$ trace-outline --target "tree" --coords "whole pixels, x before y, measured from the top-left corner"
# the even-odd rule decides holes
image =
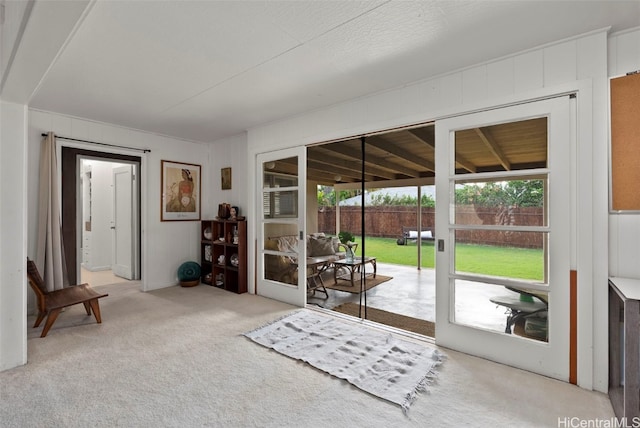
[[[336,196],[334,187],[330,186],[318,185],[317,190],[318,206],[335,206],[336,202]],[[352,190],[342,190],[338,192],[341,201],[361,194],[361,190],[357,189]]]
[[[388,194],[377,194],[371,197],[370,205],[375,206],[418,206],[418,201],[417,196],[406,195],[400,196],[392,196]],[[435,200],[429,195],[425,194],[421,196],[421,206],[426,207],[435,207]]]
[[[417,196],[406,195],[400,196],[393,196],[386,193],[375,192],[382,189],[369,189],[369,192],[373,195],[367,205],[374,206],[417,206]],[[333,187],[319,185],[317,194],[319,206],[335,206],[335,191]],[[341,201],[352,197],[361,195],[361,189],[355,189],[353,190],[343,190],[339,191]],[[421,205],[424,207],[435,207],[435,200],[428,194],[421,195]]]
[[[495,206],[499,206],[542,207],[544,204],[544,185],[543,180],[536,180],[514,180],[503,182],[495,182],[483,183],[483,185],[475,184],[466,184],[455,189],[455,194],[456,203],[462,205]]]
[[[523,207],[538,207],[543,206],[544,198],[544,188],[542,180],[516,180],[507,182],[505,187],[506,199],[509,201],[509,205],[515,205]]]

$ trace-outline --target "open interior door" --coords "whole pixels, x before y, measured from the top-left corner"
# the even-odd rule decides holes
[[[114,275],[130,280],[134,278],[135,268],[134,257],[135,253],[134,248],[135,239],[134,234],[135,233],[133,209],[135,201],[134,194],[133,165],[127,165],[113,168],[113,219],[111,227],[113,234],[113,244],[112,271]]]
[[[261,154],[257,158],[259,199],[256,204],[257,232],[257,294],[302,307],[306,304],[306,275],[297,273],[306,272],[305,215],[306,199],[306,147]]]

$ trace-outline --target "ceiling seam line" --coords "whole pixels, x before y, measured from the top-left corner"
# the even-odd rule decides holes
[[[164,113],[170,110],[187,102],[192,99],[201,95],[235,78],[247,73],[284,55],[298,48],[304,44],[299,42],[298,44],[280,53],[261,62],[239,72],[189,97],[160,111],[159,113]]]
[[[34,6],[36,0],[30,0],[27,4],[24,15],[23,15],[18,32],[18,35],[15,42],[14,42],[12,50],[0,83],[0,93],[2,93],[13,64],[16,55],[20,45],[22,42],[26,26]]]
[[[294,46],[251,67],[237,73],[187,98],[180,102],[170,106],[165,109],[160,111],[159,113],[164,113],[191,100],[196,97],[229,81],[235,78],[264,65],[286,54],[339,28],[374,11],[391,2],[391,0],[387,0],[379,5],[362,13],[327,30],[304,42],[299,42]]]

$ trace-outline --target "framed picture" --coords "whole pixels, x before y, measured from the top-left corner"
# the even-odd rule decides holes
[[[183,163],[161,160],[161,221],[183,221],[200,220],[201,214],[201,165]]]
[[[232,185],[232,171],[231,167],[221,168],[221,186],[222,190],[226,190],[231,189]]]

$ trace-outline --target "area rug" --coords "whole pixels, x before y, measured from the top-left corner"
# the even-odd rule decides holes
[[[355,286],[352,286],[349,280],[342,279],[338,279],[337,283],[333,283],[333,277],[324,280],[325,288],[330,289],[347,292],[354,294],[359,294],[361,291],[360,282],[358,281],[355,282]],[[376,275],[376,277],[368,276],[365,279],[365,291],[377,286],[394,278],[392,277],[382,275]]]
[[[368,307],[366,313],[366,319],[393,327],[431,337],[435,337],[435,324],[430,321],[415,318],[382,310],[376,308]],[[333,310],[342,313],[357,317],[364,317],[364,307],[361,316],[359,303],[348,302],[331,309]]]
[[[255,342],[289,357],[303,361],[318,369],[345,380],[362,390],[400,406],[406,413],[419,392],[425,391],[435,376],[435,371],[444,356],[430,345],[404,340],[391,334],[376,330],[358,323],[323,314],[307,309],[302,309],[276,321],[245,334],[244,335]]]

